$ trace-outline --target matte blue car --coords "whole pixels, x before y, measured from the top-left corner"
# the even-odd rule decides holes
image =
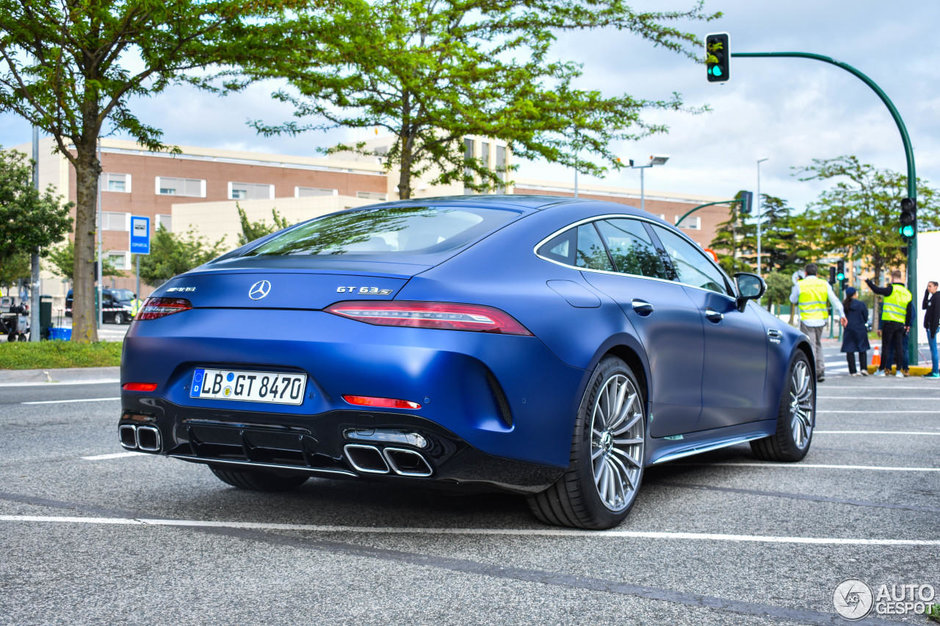
[[[808,451],[815,422],[815,363],[806,337],[756,305],[765,284],[752,273],[729,278],[695,242],[661,220],[621,204],[532,196],[466,196],[394,202],[330,214],[264,237],[167,282],[148,299],[127,334],[123,353],[120,441],[125,448],[206,464],[220,480],[240,488],[267,491],[295,488],[311,477],[486,485],[525,494],[536,517],[546,523],[592,529],[614,527],[629,513],[648,466],[748,441],[760,459],[798,462]]]

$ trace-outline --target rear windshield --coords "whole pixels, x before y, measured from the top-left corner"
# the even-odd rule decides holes
[[[246,252],[244,256],[315,256],[397,254],[431,254],[455,249],[475,240],[507,223],[519,215],[515,211],[497,209],[436,207],[390,207],[339,213],[316,219],[289,230]]]

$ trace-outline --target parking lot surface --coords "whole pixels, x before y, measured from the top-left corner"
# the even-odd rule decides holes
[[[833,593],[841,582],[857,578],[876,592],[883,585],[929,585],[940,593],[940,383],[918,378],[851,378],[832,367],[819,388],[817,429],[809,456],[800,464],[760,463],[743,445],[649,469],[634,510],[623,525],[605,533],[545,527],[531,517],[522,498],[513,495],[424,488],[414,482],[377,482],[312,479],[295,492],[271,495],[239,491],[218,481],[205,467],[121,450],[117,440],[118,380],[17,384],[0,380],[0,590],[0,623],[347,623],[573,623],[777,624],[844,623],[834,608]],[[861,623],[927,623],[924,616],[878,614],[873,610]]]

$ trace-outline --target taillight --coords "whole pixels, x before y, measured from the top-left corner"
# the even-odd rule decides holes
[[[151,297],[146,300],[135,318],[136,321],[152,320],[192,309],[191,301],[181,298],[173,298]]]
[[[132,382],[123,384],[122,389],[128,391],[146,392],[150,392],[155,391],[157,387],[157,383],[148,383]]]
[[[421,405],[415,402],[406,400],[377,397],[371,397],[351,395],[342,395],[343,399],[348,403],[353,405],[371,407],[406,409],[420,409]]]
[[[349,301],[334,304],[325,309],[329,313],[376,325],[469,331],[516,335],[533,335],[524,326],[508,314],[496,308],[480,305],[437,302],[409,301]]]

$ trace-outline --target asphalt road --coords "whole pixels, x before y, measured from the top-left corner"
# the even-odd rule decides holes
[[[432,490],[398,484],[312,479],[296,492],[270,495],[245,492],[223,485],[204,466],[124,451],[117,444],[118,383],[6,385],[0,372],[0,624],[94,623],[281,624],[326,623],[775,624],[841,623],[833,604],[833,591],[845,579],[860,579],[876,590],[881,585],[928,584],[940,591],[940,382],[920,379],[850,378],[833,367],[819,390],[817,431],[808,457],[798,465],[756,462],[746,445],[650,469],[633,512],[622,526],[612,532],[583,532],[544,527],[531,517],[522,499],[511,495]],[[868,620],[926,624],[924,616],[872,616]]]

